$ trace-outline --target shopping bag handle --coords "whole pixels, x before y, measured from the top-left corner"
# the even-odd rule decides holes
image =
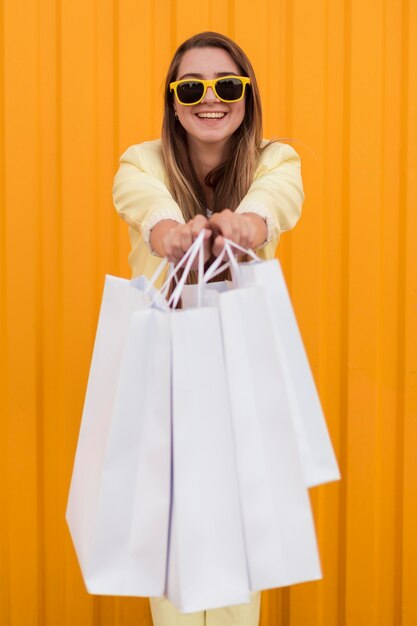
[[[161,262],[152,276],[149,281],[144,292],[146,294],[153,288],[157,280],[162,272],[166,266],[168,262],[166,258],[163,258]],[[161,291],[162,293],[162,288]]]
[[[169,270],[166,279],[161,287],[153,297],[151,301],[151,306],[155,303],[157,299],[161,297],[166,298],[172,280],[175,279],[178,287],[179,281],[177,275],[179,271],[187,261],[194,250],[194,246],[197,240],[196,239],[177,264],[169,263]],[[146,295],[155,288],[155,283],[168,263],[168,261],[165,257],[158,266],[156,270],[150,279],[144,291]],[[190,270],[186,271],[186,277],[187,277]],[[202,261],[202,266],[204,271],[204,261]],[[199,274],[200,272],[200,264],[199,266]],[[191,261],[190,268],[192,263]]]
[[[247,249],[243,247],[229,239],[225,238],[224,240],[227,248],[234,248],[247,255],[251,257],[254,261],[261,262],[262,260],[261,258],[257,256],[255,252],[251,249]]]
[[[207,270],[204,275],[203,282],[205,284],[213,278],[230,267],[234,270],[235,274],[239,274],[239,267],[234,254],[233,253],[233,248],[251,257],[255,262],[259,262],[262,260],[250,249],[246,249],[229,239],[225,238],[225,246],[217,258]],[[222,265],[221,265],[226,255],[228,257],[228,261]]]
[[[226,251],[224,247],[221,252],[212,264],[211,264],[202,277],[202,283],[205,284],[209,282],[213,278],[225,270],[229,267],[229,263],[227,261],[222,267],[222,263],[224,259]]]
[[[170,271],[168,276],[164,284],[161,289],[164,294],[168,291],[169,285],[172,279],[175,278],[178,286],[179,282],[177,278],[177,273],[183,266],[189,258],[192,253],[193,253],[198,237],[197,237],[188,250],[184,254],[176,265],[170,262]],[[200,236],[203,231],[199,232],[199,236]],[[190,270],[189,268],[187,275],[187,277]],[[191,269],[192,262],[190,266]]]
[[[205,229],[203,229],[175,267],[171,265],[171,270],[166,281],[161,289],[161,294],[165,296],[169,285],[180,269],[185,265],[183,273],[168,301],[168,306],[175,309],[177,306],[187,279],[197,255],[198,256],[197,307],[202,306],[202,295],[204,287],[210,280],[230,267],[237,279],[239,275],[239,267],[232,249],[235,249],[251,257],[254,261],[258,262],[262,260],[250,249],[246,249],[229,239],[224,239],[225,244],[223,249],[219,255],[204,273],[204,249]],[[156,279],[162,270],[158,267]],[[222,263],[227,255],[228,261]]]
[[[204,271],[204,249],[205,229],[203,229],[185,254],[175,268],[176,270],[185,263],[184,258],[185,256],[187,261],[182,275],[168,301],[168,306],[172,308],[176,308],[180,298],[184,286],[191,270],[192,265],[198,253],[199,254],[198,267],[199,282],[198,299],[199,307],[201,304],[201,281]]]

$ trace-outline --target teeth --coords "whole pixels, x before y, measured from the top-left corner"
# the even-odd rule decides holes
[[[201,118],[205,118],[220,119],[224,117],[225,115],[225,113],[216,113],[212,112],[214,113],[198,113],[197,116]]]

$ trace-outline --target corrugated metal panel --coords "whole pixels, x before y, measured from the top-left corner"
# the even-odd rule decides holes
[[[417,462],[417,251],[417,4],[408,0],[290,1],[229,2],[196,4],[189,1],[75,0],[71,3],[48,0],[6,0],[0,16],[2,81],[0,89],[1,193],[0,273],[1,423],[0,450],[0,626],[79,624],[86,626],[151,624],[147,600],[92,598],[85,593],[64,519],[65,507],[104,273],[127,275],[127,230],[111,209],[111,186],[119,155],[128,145],[159,135],[164,75],[175,47],[189,35],[209,28],[234,37],[249,54],[259,78],[265,109],[265,136],[288,138],[302,157],[306,194],[304,216],[295,230],[282,238],[280,252],[344,477],[342,482],[312,491],[325,578],[322,582],[264,593],[261,626],[415,626],[417,619],[415,580],[417,572]]]

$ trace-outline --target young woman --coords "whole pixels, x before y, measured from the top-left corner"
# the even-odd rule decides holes
[[[262,118],[260,98],[255,75],[248,58],[236,43],[219,33],[206,32],[191,37],[178,48],[169,68],[165,88],[165,108],[161,139],[132,146],[122,156],[114,184],[114,201],[116,209],[128,224],[132,249],[129,258],[133,276],[144,274],[150,277],[163,256],[175,262],[181,258],[201,231],[205,229],[205,261],[219,255],[223,247],[223,237],[229,238],[244,247],[255,249],[261,258],[273,258],[281,232],[292,228],[299,218],[303,197],[299,158],[289,145],[262,140]],[[260,593],[254,593],[250,604],[182,616],[166,599],[151,599],[151,609],[155,626],[187,625],[192,626],[238,624],[242,626],[256,626],[259,621]]]

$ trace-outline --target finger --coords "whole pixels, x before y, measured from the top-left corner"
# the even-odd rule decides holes
[[[208,220],[205,216],[201,215],[197,215],[190,221],[197,224],[200,228],[200,230],[207,224]]]
[[[240,231],[239,236],[240,240],[238,243],[243,247],[248,247],[250,238],[249,232],[250,230],[250,225],[245,218],[240,218],[239,223]]]
[[[222,226],[221,231],[225,238],[231,239],[233,241],[239,244],[241,239],[241,223],[240,216],[229,210],[230,209],[225,209],[221,214],[222,220],[221,224]]]
[[[231,214],[230,216],[225,216],[220,222],[220,233],[223,237],[232,241],[236,243],[240,243],[240,225],[236,215]]]
[[[202,216],[197,216],[190,222],[189,222],[193,239],[194,240],[206,226],[207,224],[207,219]]]
[[[236,219],[231,222],[231,229],[232,233],[230,238],[237,244],[241,244],[242,232],[242,227],[238,219]]]
[[[233,224],[228,218],[219,220],[219,233],[225,238],[229,239],[234,240],[234,231]]]
[[[168,237],[164,237],[162,241],[163,254],[170,262],[171,260],[172,252],[172,248],[170,239]]]
[[[218,235],[214,240],[212,248],[212,253],[216,258],[221,253],[223,249],[225,244],[224,237],[220,235]]]
[[[252,249],[253,249],[255,244],[257,231],[256,227],[254,226],[252,222],[249,222],[248,227],[248,239],[247,244],[245,247]]]
[[[219,234],[220,230],[219,225],[219,214],[214,214],[208,221],[206,228],[210,229],[214,236],[215,235]]]
[[[180,244],[183,252],[185,253],[191,245],[193,240],[191,229],[189,227],[185,227],[181,233],[180,236]]]
[[[182,257],[184,253],[184,249],[183,249],[181,237],[182,237],[182,233],[181,231],[179,232],[175,232],[172,239],[172,255],[178,260]]]

